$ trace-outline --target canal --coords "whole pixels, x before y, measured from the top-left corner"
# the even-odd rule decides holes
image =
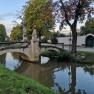
[[[20,55],[22,54],[18,53],[7,53],[5,54],[4,54],[0,56],[0,60],[1,64],[2,64],[7,68],[13,71],[15,71],[21,74],[28,76],[28,77],[33,79],[46,86],[55,90],[56,91],[60,92],[62,94],[64,91],[65,93],[63,94],[94,94],[94,65],[91,65],[93,66],[83,64],[73,63],[72,64],[70,63],[65,62],[64,64],[63,62],[61,63],[48,61],[50,62],[46,63],[49,59],[45,57],[42,57],[42,64],[36,64],[24,61],[20,59]]]

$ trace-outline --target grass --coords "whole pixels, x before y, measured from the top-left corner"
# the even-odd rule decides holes
[[[4,68],[0,63],[0,94],[58,94],[54,92],[50,89],[42,85],[37,82],[26,77],[18,74],[17,73]]]

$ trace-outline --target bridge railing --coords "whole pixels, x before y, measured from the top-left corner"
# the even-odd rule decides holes
[[[56,44],[52,43],[41,43],[41,46],[44,47],[45,46],[46,47],[50,47],[57,48],[64,49],[64,44],[62,43],[56,43],[58,44],[54,43]]]
[[[21,48],[25,48],[31,43],[29,42],[0,42],[0,50],[10,49]]]
[[[41,48],[44,48],[42,50],[44,51],[48,49],[57,51],[61,52],[60,51],[64,50],[64,45],[60,43],[56,44],[46,43],[42,43],[41,46]]]

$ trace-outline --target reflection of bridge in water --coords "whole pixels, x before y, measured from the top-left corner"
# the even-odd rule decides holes
[[[69,94],[70,91],[71,93],[72,94],[80,94],[76,92],[78,92],[76,89],[76,68],[79,67],[83,67],[84,69],[84,66],[80,64],[73,64],[67,63],[69,64],[63,63],[64,64],[58,63],[60,64],[52,62],[49,62],[45,64],[40,65],[42,64],[27,63],[22,63],[22,65],[16,70],[20,73],[26,75],[31,78],[38,81],[39,82],[49,87],[53,87],[56,86],[61,93],[61,94],[63,93],[63,89],[59,84],[58,82],[55,82],[56,77],[55,74],[56,73],[59,71],[62,71],[68,68],[69,65],[69,71],[68,75],[70,76],[69,79],[70,77],[70,81],[68,85],[69,85],[69,89],[64,91],[64,94]],[[81,91],[82,93],[83,89],[82,92],[80,89],[79,92]],[[64,80],[63,78],[62,80]],[[82,94],[84,94],[83,92]],[[85,94],[87,94],[86,92]]]

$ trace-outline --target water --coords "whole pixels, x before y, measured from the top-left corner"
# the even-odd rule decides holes
[[[37,64],[26,62],[22,60],[19,59],[21,58],[19,58],[21,54],[17,53],[6,53],[8,54],[1,55],[0,58],[1,63],[7,68],[11,70],[17,71],[17,72],[25,75],[33,79],[38,81],[40,83],[46,86],[55,90],[55,91],[59,91],[62,94],[64,91],[64,94],[94,94],[94,65],[90,66],[86,65],[83,64],[83,65],[75,63],[72,64],[68,63],[64,63],[50,62],[46,63],[49,59],[45,57],[42,57],[42,64]]]

